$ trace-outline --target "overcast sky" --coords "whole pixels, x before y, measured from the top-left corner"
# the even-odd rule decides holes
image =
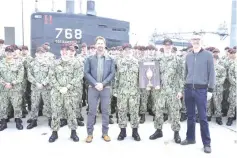
[[[216,31],[218,25],[224,21],[226,21],[229,27],[230,26],[231,14],[231,0],[96,0],[96,10],[98,16],[108,17],[123,20],[130,21],[131,25],[131,32],[137,34],[137,37],[131,37],[134,38],[138,38],[142,43],[147,41],[149,36],[156,27],[159,32],[176,32],[180,31],[182,32],[199,30],[202,29],[206,31]],[[20,6],[21,0],[0,0],[0,19],[9,25],[15,23],[20,23],[21,15],[21,10]],[[24,0],[25,24],[27,28],[29,28],[30,20],[29,16],[34,10],[34,0]],[[40,11],[50,11],[52,7],[51,0],[39,0],[39,7],[38,5]],[[55,0],[55,10],[61,9],[61,10],[65,11],[65,0]],[[86,0],[83,0],[83,13],[87,12],[86,11]],[[76,2],[76,12],[79,12],[79,0],[75,0]],[[16,22],[10,22],[11,18],[16,19]],[[9,15],[11,13],[15,13],[18,12],[17,14]]]

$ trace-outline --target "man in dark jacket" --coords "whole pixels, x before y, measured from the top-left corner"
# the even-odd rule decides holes
[[[96,47],[97,49],[96,54],[91,56],[87,58],[85,65],[85,77],[87,80],[89,84],[88,93],[88,99],[89,109],[87,123],[87,130],[88,136],[86,140],[87,144],[88,143],[92,142],[93,136],[94,124],[97,110],[98,100],[100,99],[101,104],[102,118],[102,136],[105,141],[110,141],[110,137],[108,136],[109,122],[109,113],[108,109],[110,105],[111,89],[111,82],[114,78],[115,74],[115,63],[113,59],[107,55],[105,53],[106,40],[102,37],[97,37],[96,40]]]
[[[195,105],[197,106],[200,123],[202,141],[204,146],[204,153],[211,153],[211,141],[206,111],[207,111],[207,100],[211,100],[213,90],[215,83],[215,76],[214,63],[212,54],[208,51],[204,50],[201,46],[201,36],[197,35],[194,35],[191,40],[191,43],[194,49],[186,56],[185,63],[185,89],[184,93],[185,97],[185,106],[186,104],[188,118],[187,123],[188,128],[185,140],[181,142],[181,146],[182,145],[196,144],[195,137]]]

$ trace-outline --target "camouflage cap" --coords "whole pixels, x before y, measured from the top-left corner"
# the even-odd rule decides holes
[[[126,49],[131,49],[132,48],[131,44],[127,43],[122,46],[123,50]]]
[[[14,44],[10,46],[15,50],[13,51],[17,50],[20,50],[20,48],[16,45]]]
[[[236,50],[231,48],[228,50],[228,53],[233,54],[237,53],[236,52]]]
[[[28,47],[27,46],[23,46],[22,45],[21,50],[28,50]]]
[[[5,48],[5,52],[14,52],[15,51],[13,47],[12,46],[8,46]]]
[[[230,48],[229,47],[225,47],[224,50],[229,50]]]
[[[81,48],[86,47],[87,47],[87,44],[86,43],[82,43]]]
[[[36,53],[45,53],[45,49],[43,47],[39,47],[36,49]]]
[[[67,49],[68,45],[69,44],[65,43],[61,45],[61,50],[66,49]]]
[[[76,50],[74,46],[72,45],[68,45],[67,49],[73,51],[75,51]]]
[[[0,44],[4,44],[4,40],[2,39],[0,39]]]
[[[220,53],[220,50],[217,48],[216,48],[211,51],[214,53]]]
[[[172,45],[173,43],[173,41],[171,39],[167,38],[165,40],[164,38],[163,45]]]
[[[46,42],[42,45],[50,46],[50,43],[48,42]]]

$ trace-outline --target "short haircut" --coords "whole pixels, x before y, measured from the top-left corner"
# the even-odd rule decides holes
[[[101,36],[97,36],[95,40],[95,42],[96,44],[98,40],[103,40],[106,45],[106,41],[105,38]]]

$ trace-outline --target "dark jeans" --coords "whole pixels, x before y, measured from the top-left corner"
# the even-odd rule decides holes
[[[196,140],[195,139],[195,127],[196,123],[195,118],[196,120],[195,108],[195,104],[197,107],[198,113],[200,121],[201,136],[203,144],[206,145],[210,145],[211,141],[208,123],[207,120],[207,116],[206,111],[207,111],[206,107],[207,103],[207,89],[198,89],[186,88],[185,91],[185,103],[187,110],[187,114],[188,118],[187,123],[187,130],[186,139],[192,141]]]
[[[107,135],[108,134],[109,124],[109,113],[108,109],[110,105],[110,96],[111,96],[110,92],[110,88],[105,88],[101,91],[96,90],[95,88],[89,87],[88,92],[88,101],[89,107],[87,123],[87,131],[88,135],[93,135],[94,125],[96,115],[97,111],[98,100],[100,99],[102,116],[102,133],[103,135]]]

